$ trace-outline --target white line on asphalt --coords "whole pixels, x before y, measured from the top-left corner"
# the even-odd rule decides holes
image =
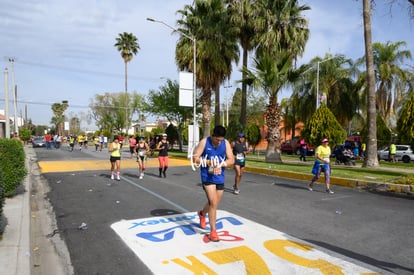
[[[158,194],[141,185],[138,184],[124,177],[123,176],[123,180],[127,181],[129,184],[133,185],[150,194],[168,203],[179,210],[183,213],[190,212],[190,210],[188,210],[181,206]]]
[[[328,200],[333,200],[347,198],[352,196],[332,196],[328,198],[320,199],[325,201]]]

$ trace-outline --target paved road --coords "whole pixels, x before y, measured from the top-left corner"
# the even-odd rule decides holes
[[[146,247],[137,240],[129,241],[120,228],[125,221],[130,225],[156,224],[155,218],[186,213],[188,218],[205,203],[205,197],[200,185],[198,172],[193,172],[188,164],[169,168],[166,179],[157,177],[156,159],[149,159],[150,166],[143,180],[138,179],[135,161],[128,159],[128,154],[124,153],[122,179],[119,183],[110,180],[108,171],[109,157],[107,152],[95,152],[91,149],[71,152],[36,148],[38,160],[50,188],[47,197],[52,205],[57,221],[57,229],[68,249],[75,274],[154,274],[158,266],[171,268],[173,263],[187,270],[212,270],[212,252],[227,260],[227,249],[245,249],[232,255],[242,255],[257,256],[254,266],[270,266],[270,273],[287,274],[320,274],[328,272],[325,264],[312,265],[312,261],[303,259],[315,257],[325,259],[329,266],[341,266],[345,274],[356,274],[351,270],[369,270],[383,273],[414,274],[414,216],[412,211],[414,200],[409,197],[391,196],[337,186],[333,187],[336,193],[331,196],[323,192],[323,186],[317,186],[315,192],[309,192],[304,182],[247,173],[243,176],[240,195],[234,195],[227,188],[220,208],[224,215],[228,215],[245,223],[248,230],[238,234],[246,238],[246,245],[234,247],[223,241],[218,244],[205,244],[198,233],[194,239],[173,243],[167,249],[153,245]],[[245,267],[232,263],[229,270],[218,268],[215,272],[221,274],[248,270],[249,261],[245,260]],[[139,256],[139,247],[148,254],[154,253],[153,258],[164,255],[169,261],[155,262],[144,255]],[[263,241],[267,251],[258,248],[254,238],[260,239],[269,232],[275,239]],[[204,256],[210,256],[206,261],[200,254],[179,254],[186,248],[200,250]],[[307,255],[299,251],[310,247],[323,254]],[[231,187],[234,173],[228,169],[226,186]],[[276,241],[289,243],[290,248],[277,249]],[[83,222],[88,226],[85,230],[78,229]],[[300,248],[292,248],[292,244],[301,244]],[[82,163],[80,172],[75,163]],[[274,254],[269,262],[269,251]]]

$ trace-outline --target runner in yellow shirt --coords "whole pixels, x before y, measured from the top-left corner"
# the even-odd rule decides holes
[[[121,150],[120,152],[121,147],[119,143],[119,140],[117,135],[115,135],[113,139],[113,141],[109,146],[108,150],[110,153],[111,173],[111,179],[114,180],[115,168],[116,166],[116,176],[118,181],[120,181],[120,166],[121,154]]]
[[[330,189],[330,160],[331,150],[329,146],[329,142],[327,138],[325,138],[321,140],[322,144],[316,148],[315,154],[315,158],[316,158],[314,166],[312,170],[312,172],[314,175],[310,184],[309,185],[309,190],[313,192],[313,185],[315,181],[317,181],[320,176],[320,175],[323,170],[325,177],[325,182],[326,192],[330,194],[331,194],[335,193]]]

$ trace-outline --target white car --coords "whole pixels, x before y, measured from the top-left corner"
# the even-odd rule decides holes
[[[414,161],[414,154],[412,149],[410,145],[396,145],[396,152],[395,159],[398,161],[402,161],[405,163],[409,163],[410,161]],[[389,160],[390,155],[389,154],[389,147],[386,148],[378,151],[378,160]]]

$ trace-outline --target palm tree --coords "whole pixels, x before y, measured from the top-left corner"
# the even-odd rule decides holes
[[[372,48],[371,20],[370,16],[371,8],[371,0],[363,0],[363,13],[364,29],[365,51],[365,56],[367,76],[367,88],[368,92],[367,95],[368,99],[367,101],[368,105],[367,122],[367,135],[366,142],[367,146],[366,153],[366,157],[364,160],[363,167],[378,167],[377,148],[377,139],[376,130],[377,132],[375,97],[375,85],[374,64],[374,60]]]
[[[407,80],[408,72],[401,68],[401,67],[407,59],[411,59],[411,52],[408,50],[401,50],[401,46],[406,46],[406,42],[400,41],[394,43],[388,42],[385,44],[377,43],[373,43],[372,47],[374,59],[374,68],[378,81],[379,81],[376,93],[376,104],[378,112],[380,113],[389,127],[388,119],[391,114],[396,114],[397,106],[402,106],[401,97],[401,92],[399,83],[405,82]]]
[[[133,58],[133,56],[137,54],[140,47],[138,43],[138,38],[131,33],[124,32],[118,34],[120,35],[116,38],[116,42],[114,45],[121,54],[122,59],[123,58],[125,66],[125,109],[126,107],[125,114],[125,128],[128,134],[128,99],[127,92],[128,94],[127,75],[127,65]]]
[[[254,15],[254,1],[250,0],[227,0],[227,6],[230,16],[230,23],[238,28],[238,36],[240,45],[243,51],[242,56],[242,67],[247,69],[248,61],[248,53],[253,50],[256,45],[254,40],[256,34],[255,30]],[[247,86],[245,81],[242,81],[242,90],[241,108],[240,123],[244,129],[246,127],[247,107]],[[245,72],[242,70],[242,80],[246,78]]]
[[[255,4],[256,13],[255,28],[257,35],[258,51],[259,53],[265,51],[276,57],[280,50],[286,51],[292,54],[294,59],[293,60],[302,55],[309,37],[308,21],[301,14],[311,8],[305,5],[299,5],[298,0],[258,0]]]
[[[216,105],[220,106],[218,88],[225,80],[229,78],[232,71],[232,61],[238,62],[238,48],[235,36],[236,32],[235,28],[229,25],[228,17],[221,0],[194,0],[194,6],[186,5],[183,10],[177,11],[182,15],[182,19],[178,20],[179,31],[191,37],[195,37],[197,42],[197,69],[197,86],[201,88],[202,92],[200,99],[202,109],[203,137],[210,136],[211,110],[210,112],[212,90],[216,91]],[[193,52],[192,41],[182,35],[176,47],[176,61],[179,68],[193,71]],[[220,111],[215,114],[219,115]]]
[[[56,103],[52,104],[51,108],[54,115],[51,120],[51,123],[55,124],[56,132],[56,134],[63,135],[63,125],[65,118],[64,113],[67,109],[69,105],[68,104],[67,102],[64,102],[60,103]]]
[[[350,121],[359,108],[359,101],[358,90],[352,78],[352,74],[354,70],[353,61],[349,59],[345,59],[343,55],[338,55],[332,56],[328,54],[323,58],[317,57],[311,60],[307,66],[309,68],[303,76],[298,82],[294,91],[294,95],[299,95],[300,101],[298,106],[296,106],[298,110],[302,110],[302,120],[305,121],[315,112],[316,104],[311,106],[312,111],[306,110],[310,107],[304,108],[310,102],[316,102],[316,90],[319,90],[319,94],[324,94],[326,97],[326,103],[342,126],[347,127]],[[319,79],[317,79],[317,68],[319,62]],[[319,83],[319,89],[316,87]]]
[[[278,53],[278,58],[274,59],[271,55],[264,51],[259,57],[253,59],[254,67],[253,71],[245,68],[246,78],[247,83],[258,89],[262,89],[269,99],[265,112],[265,123],[268,130],[268,134],[267,138],[268,142],[265,159],[266,162],[282,162],[281,157],[280,144],[281,146],[280,122],[282,113],[278,104],[278,93],[282,88],[291,84],[298,77],[303,70],[303,66],[296,71],[292,71],[292,54],[286,51]]]

